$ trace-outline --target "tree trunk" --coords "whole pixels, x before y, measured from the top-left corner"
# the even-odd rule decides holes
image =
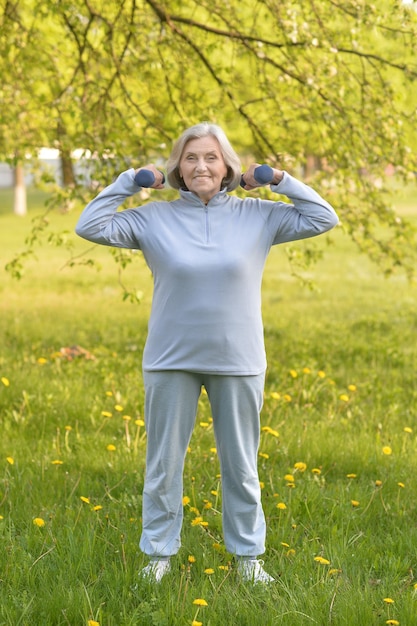
[[[27,213],[27,198],[25,182],[24,169],[23,165],[18,162],[15,167],[14,172],[14,214],[21,216],[25,216]]]
[[[61,164],[62,178],[62,183],[64,187],[75,186],[75,177],[72,159],[71,158],[71,154],[69,150],[63,149],[61,146],[60,153]]]

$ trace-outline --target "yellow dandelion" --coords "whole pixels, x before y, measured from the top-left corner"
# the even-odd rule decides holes
[[[72,431],[72,426],[68,425],[66,425],[65,428],[66,431],[68,432]]]
[[[341,569],[335,568],[330,568],[328,572],[329,575],[334,575],[339,574],[343,571]]]
[[[7,387],[11,384],[10,383],[9,379],[5,377],[1,377],[1,379],[0,379],[3,385]]]
[[[351,500],[351,505],[354,507],[358,507],[360,504],[360,502],[356,500]]]
[[[261,430],[266,433],[271,435],[275,437],[279,437],[279,435],[278,431],[275,430],[268,426],[264,426]]]
[[[199,424],[201,428],[205,428],[205,429],[209,427],[210,423],[205,421],[201,421]]]
[[[92,620],[88,620],[87,625],[88,626],[100,626],[100,623],[98,621]]]
[[[290,394],[284,394],[284,396],[283,397],[285,401],[289,403],[290,402],[292,401],[292,398]]]
[[[203,522],[203,518],[200,516],[196,516],[191,522],[191,526],[197,526],[199,525]]]
[[[41,365],[43,365],[47,363],[47,359],[43,357],[39,357],[37,360],[37,363]]]
[[[290,547],[289,544],[285,542],[281,542],[281,545],[284,547],[290,548],[288,547]]]
[[[413,586],[416,591],[417,589],[417,582],[416,584],[415,582]]]
[[[280,510],[286,510],[287,508],[286,504],[283,502],[279,502],[278,504],[277,502],[276,508],[278,508]]]
[[[313,468],[311,471],[312,473],[316,475],[320,475],[321,473],[321,469],[319,468]]]
[[[404,433],[405,432],[409,434],[411,434],[413,432],[412,428],[408,427],[404,427],[403,431],[404,429]]]
[[[90,499],[88,497],[80,496],[81,501],[87,504],[90,504]]]
[[[8,456],[7,458],[6,456],[6,461],[11,465],[15,464],[14,463],[14,458],[10,456]]]
[[[194,563],[196,562],[196,558],[192,555],[189,555],[188,558],[188,562],[190,563]]]
[[[386,622],[386,624],[393,626],[399,626],[400,624],[400,622],[398,620],[394,619],[388,619]]]
[[[296,370],[292,369],[291,369],[289,373],[292,378],[297,378],[298,374]]]
[[[106,391],[105,394],[107,397],[111,397],[113,396],[113,392],[111,391]]]
[[[144,420],[140,419],[136,419],[138,420],[135,420],[135,425],[140,426],[138,427],[143,427],[145,424]]]
[[[206,510],[208,510],[212,508],[213,506],[214,505],[210,502],[207,502],[205,503],[203,508]]]
[[[277,400],[279,400],[281,398],[281,394],[277,392],[271,392],[270,395],[271,398]]]
[[[349,402],[349,396],[346,394],[341,394],[339,397],[340,400],[344,402]]]
[[[348,390],[354,392],[358,389],[357,388],[356,385],[352,384],[348,385]]]
[[[101,415],[104,417],[108,418],[112,417],[112,413],[108,411],[103,411],[102,410]]]
[[[306,471],[307,467],[306,463],[302,462],[297,462],[294,464],[294,468],[298,471],[302,472]]]
[[[204,571],[204,573],[208,575],[212,575],[213,574],[215,570],[212,568],[206,568]]]
[[[394,604],[394,600],[392,598],[388,597],[386,598],[384,598],[383,601],[387,604]]]
[[[218,566],[218,568],[224,571],[228,571],[229,570],[229,566],[227,565],[222,565]]]
[[[291,556],[295,555],[296,552],[295,549],[291,548],[287,550],[286,555],[287,557],[291,557]]]
[[[216,490],[211,490],[210,494],[211,492],[211,496],[212,495],[216,497],[218,496],[218,491]]]
[[[382,486],[382,484],[383,484],[381,480],[375,480],[375,486],[378,487]]]
[[[401,482],[398,482],[397,485],[401,488],[405,488],[405,484]]]
[[[326,377],[326,373],[322,370],[319,370],[317,374],[319,378],[323,378],[322,379]]]
[[[308,375],[309,374],[311,373],[311,369],[307,367],[304,367],[302,371],[303,371],[303,373]]]
[[[41,528],[45,526],[45,522],[44,519],[38,517],[33,519],[33,524],[38,527]]]
[[[197,621],[198,620],[193,620],[191,624],[191,626],[203,626],[203,622]]]
[[[259,455],[261,457],[265,459],[269,459],[269,454],[260,452]]]
[[[199,606],[203,607],[208,606],[208,604],[205,599],[200,598],[196,598],[193,602],[193,604]]]
[[[314,561],[318,562],[320,564],[325,565],[329,565],[330,563],[330,561],[329,560],[325,558],[320,556],[316,556],[315,558],[314,556]]]
[[[293,475],[291,474],[286,474],[284,477],[284,479],[288,482],[294,482],[295,480]]]
[[[116,450],[116,446],[113,444],[108,444],[106,447],[106,449],[111,452],[112,452]]]
[[[216,454],[217,454],[217,448],[215,447],[211,447],[210,450],[211,453]]]
[[[126,422],[131,421],[132,417],[131,419],[131,416],[127,415],[124,415],[123,418],[124,422],[125,420]]]
[[[350,474],[347,474],[347,478],[352,479],[353,479],[357,478],[357,474],[352,473],[348,473]]]
[[[100,505],[96,505],[93,507],[93,511],[96,512],[97,512],[103,509],[104,508]]]
[[[389,446],[384,446],[382,449],[383,454],[386,455],[391,455],[392,453],[392,448]]]
[[[213,546],[213,549],[217,551],[221,551],[222,549],[222,548],[221,544],[217,543],[213,543],[212,548]]]
[[[52,466],[53,465],[62,465],[63,463],[63,461],[58,459],[51,461]]]
[[[0,520],[3,520],[4,518],[4,516],[2,515],[0,515]]]

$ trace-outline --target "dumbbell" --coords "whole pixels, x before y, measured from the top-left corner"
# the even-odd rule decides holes
[[[155,177],[154,173],[150,170],[146,169],[141,169],[134,175],[134,180],[137,185],[141,187],[151,187],[155,182]],[[159,170],[163,177],[162,184],[166,183],[165,182],[165,177],[163,173]]]
[[[254,177],[257,182],[261,184],[266,184],[271,183],[274,175],[274,170],[269,166],[265,164],[255,167],[254,173]],[[242,174],[240,186],[245,187],[246,183],[244,180],[244,176]]]

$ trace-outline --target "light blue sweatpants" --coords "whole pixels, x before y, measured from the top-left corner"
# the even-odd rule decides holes
[[[145,395],[145,419],[147,434],[147,449],[142,518],[143,524],[140,547],[143,552],[151,556],[170,556],[177,552],[181,544],[180,536],[183,518],[183,473],[185,457],[195,423],[198,401],[202,386],[206,388],[212,412],[214,430],[222,477],[223,531],[226,548],[230,553],[240,556],[256,556],[265,552],[265,519],[261,504],[261,495],[257,467],[260,430],[260,413],[263,401],[264,374],[253,376],[235,376],[204,374],[182,371],[144,372]]]

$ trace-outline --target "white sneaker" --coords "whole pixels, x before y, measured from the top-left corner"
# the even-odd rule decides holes
[[[139,574],[141,577],[153,582],[160,582],[164,575],[171,571],[171,564],[169,559],[156,559],[151,561],[148,565],[143,568]]]
[[[262,566],[264,564],[262,560],[254,559],[239,559],[238,561],[237,570],[242,579],[247,582],[268,584],[273,582],[276,580],[265,571]]]

